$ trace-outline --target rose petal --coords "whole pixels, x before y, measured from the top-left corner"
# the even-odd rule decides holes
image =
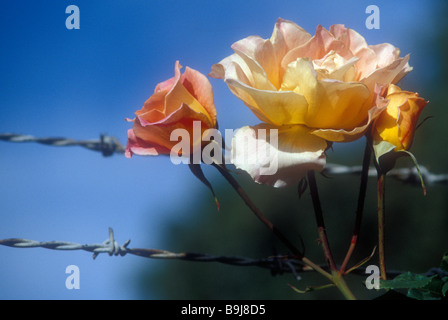
[[[134,122],[133,129],[134,136],[144,143],[138,143],[138,141],[132,144],[134,147],[138,145],[145,149],[156,149],[159,154],[169,154],[174,145],[178,144],[178,141],[171,141],[171,133],[176,129],[184,129],[189,133],[190,139],[194,139],[193,127],[194,121],[199,121],[201,124],[201,135],[198,137],[199,141],[190,141],[192,151],[194,146],[201,143],[202,134],[205,130],[210,128],[208,117],[202,113],[198,113],[193,110],[186,104],[182,104],[181,107],[166,118],[158,122],[152,123],[146,121],[142,117],[137,117]]]
[[[156,122],[162,120],[165,116],[165,97],[168,92],[172,87],[165,86],[166,84],[159,87],[160,83],[151,97],[146,100],[142,108],[134,113],[149,122]]]
[[[216,123],[216,114],[214,114],[215,118],[211,115],[209,113],[205,108],[187,89],[181,82],[180,65],[176,62],[175,74],[176,72],[176,80],[170,90],[165,97],[165,115],[168,116],[179,109],[184,103],[195,112],[206,115],[208,120],[207,125],[212,128]],[[212,105],[208,105],[209,110]]]
[[[295,23],[279,18],[275,25],[271,38],[265,40],[258,36],[251,36],[236,42],[232,46],[233,50],[243,58],[246,62],[252,72],[256,72],[256,78],[261,77],[254,86],[259,89],[273,90],[275,88],[279,88],[281,83],[282,73],[280,69],[281,60],[286,53],[291,49],[307,42],[312,36]],[[269,79],[269,84],[267,83],[265,78]],[[254,61],[247,61],[248,58]],[[269,87],[271,84],[274,88]]]
[[[136,137],[135,133],[134,133],[133,129],[128,129],[128,139],[125,154],[126,158],[131,158],[134,154],[138,155],[147,156],[156,156],[160,154],[169,154],[169,150],[160,146],[151,144],[144,141]]]
[[[290,126],[276,126],[265,124],[261,124],[253,127],[244,127],[238,130],[232,140],[232,163],[238,168],[248,172],[254,181],[258,183],[270,185],[276,187],[286,187],[297,183],[306,175],[307,171],[312,170],[321,171],[325,167],[326,159],[324,151],[328,145],[324,140],[309,134],[309,129],[303,126],[298,125]]]
[[[354,141],[362,137],[365,133],[371,123],[380,115],[384,108],[378,107],[375,106],[368,111],[368,118],[366,122],[356,127],[351,130],[339,129],[318,129],[312,130],[311,134],[315,135],[328,141],[337,142],[349,142]]]
[[[375,53],[371,48],[367,47],[361,49],[356,53],[356,57],[360,58],[356,64],[356,72],[355,81],[359,81],[366,77],[368,75],[372,73],[376,68],[377,61],[377,57]]]
[[[181,77],[181,81],[184,86],[198,101],[204,108],[206,110],[212,121],[212,124],[215,125],[217,120],[217,115],[214,100],[212,87],[208,79],[201,73],[193,69],[186,67],[185,71]]]
[[[246,39],[244,39],[232,46],[232,47],[236,54],[238,54],[247,66],[247,68],[251,73],[253,81],[252,86],[264,90],[276,90],[276,86],[272,83],[279,84],[278,75],[278,70],[274,66],[274,61],[270,61],[270,59],[274,59],[273,54],[272,47],[268,41],[263,43],[267,43],[266,45],[262,44],[260,48],[253,48],[258,52],[247,53],[248,49],[243,47]],[[270,74],[272,78],[268,78]],[[269,49],[264,48],[271,48]]]
[[[409,55],[406,55],[405,57],[397,59],[390,64],[385,67],[376,69],[370,74],[360,81],[368,87],[374,87],[376,84],[387,85],[391,83],[396,84],[403,77],[412,70],[408,63],[409,59]]]
[[[285,53],[294,48],[300,46],[304,44],[312,38],[312,36],[302,28],[293,22],[279,18],[276,23],[270,40],[279,56],[280,57],[284,56]]]
[[[307,42],[301,46],[296,47],[287,52],[281,62],[282,69],[286,70],[289,64],[299,58],[310,58],[313,60],[321,59],[329,52],[333,50],[338,54],[347,60],[352,58],[353,56],[348,47],[341,41],[335,38],[333,34],[320,25],[318,25],[315,35]]]
[[[373,45],[369,46],[375,53],[377,57],[377,68],[381,68],[385,67],[389,65],[399,58],[400,54],[400,50],[392,45],[388,43],[382,43],[384,44]]]
[[[365,120],[369,108],[365,106],[369,93],[368,88],[359,82],[345,82],[327,79],[322,80],[318,80],[310,59],[304,58],[300,58],[289,65],[283,81],[285,85],[284,90],[291,90],[299,94],[303,95],[308,103],[308,108],[304,118],[300,123],[312,128],[335,129],[349,129],[355,127]]]
[[[337,24],[331,26],[329,31],[337,40],[342,42],[346,48],[350,50],[353,55],[357,56],[358,52],[364,48],[368,46],[366,41],[365,41],[364,37],[354,30],[347,28],[341,24]]]
[[[382,98],[382,92],[386,89],[382,86],[377,85],[374,90],[374,94],[376,99],[375,106],[368,110],[368,115],[367,120],[363,123],[355,127],[351,130],[339,129],[316,129],[311,131],[311,134],[315,135],[324,139],[328,141],[337,142],[348,142],[356,140],[362,137],[366,132],[369,128],[372,123],[377,119],[386,108],[388,106],[389,100]]]
[[[302,122],[308,106],[306,99],[302,95],[292,91],[274,91],[260,90],[246,85],[238,81],[229,78],[226,82],[231,87],[235,88],[235,91],[238,97],[243,100],[260,119],[261,120],[273,124],[282,125],[303,123]]]
[[[319,80],[324,79],[331,79],[338,80],[346,82],[355,81],[355,76],[356,72],[355,65],[359,59],[358,57],[352,57],[351,59],[347,60],[342,57],[335,52],[331,50],[326,56],[321,59],[312,61],[314,68],[318,74]]]

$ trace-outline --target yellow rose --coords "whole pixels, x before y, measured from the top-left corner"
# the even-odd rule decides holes
[[[394,146],[396,151],[409,150],[412,144],[415,131],[418,119],[421,112],[426,105],[427,101],[414,92],[402,91],[398,86],[390,84],[385,95],[385,99],[389,101],[387,107],[375,121],[373,127],[373,138],[376,145],[384,141],[389,143]]]
[[[387,85],[398,82],[402,77],[412,70],[408,65],[409,56],[401,58],[399,50],[390,44],[368,45],[363,37],[356,32],[341,25],[332,25],[328,31],[321,26],[317,27],[316,34],[312,36],[293,22],[278,19],[271,38],[266,39],[256,36],[250,36],[233,44],[232,48],[235,53],[212,66],[210,77],[224,79],[230,90],[247,105],[258,118],[265,123],[277,128],[282,132],[278,145],[282,155],[307,151],[306,146],[313,145],[313,157],[308,158],[306,165],[318,171],[324,168],[327,142],[346,142],[355,140],[364,135],[368,127],[384,108],[386,104],[376,105],[375,88],[379,85]],[[299,180],[303,175],[304,170],[296,170],[297,176],[291,176],[291,170],[279,170],[279,172],[289,172],[287,177],[273,176],[267,181],[258,175],[252,175],[255,181],[276,186],[285,186]],[[281,161],[282,156],[278,154],[279,162],[291,167],[298,167],[291,159]],[[283,130],[282,126],[304,126],[304,130]],[[257,172],[254,168],[240,165],[237,161],[235,165],[249,172]],[[322,139],[317,143],[316,138]]]

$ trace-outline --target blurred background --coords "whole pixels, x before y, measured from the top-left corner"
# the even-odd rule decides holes
[[[434,173],[448,173],[446,121],[448,115],[444,95],[447,89],[447,7],[443,1],[304,1],[290,0],[268,1],[142,0],[82,1],[17,1],[0,2],[0,133],[30,134],[39,137],[65,137],[75,139],[98,139],[101,134],[115,136],[125,145],[130,124],[126,122],[153,92],[155,85],[173,76],[175,60],[207,75],[213,64],[232,53],[230,44],[251,34],[269,38],[278,17],[292,20],[313,35],[318,23],[329,29],[331,24],[341,23],[361,33],[369,44],[388,42],[400,48],[403,55],[411,53],[410,64],[415,68],[402,82],[402,87],[417,92],[430,101],[420,119],[432,116],[417,132],[412,150],[420,163]],[[113,227],[118,243],[131,239],[129,247],[261,258],[275,254],[287,254],[286,250],[254,216],[215,169],[204,167],[204,173],[215,188],[221,207],[218,213],[208,189],[198,181],[184,165],[175,166],[165,157],[134,157],[130,159],[117,155],[107,158],[79,147],[50,147],[31,143],[23,144],[0,141],[0,239],[23,238],[41,241],[61,240],[82,243],[100,243],[108,238],[108,228]],[[289,283],[301,289],[327,283],[320,275],[306,273],[298,281],[290,274],[272,276],[269,270],[209,263],[147,259],[135,256],[113,257],[103,254],[94,259],[85,251],[56,251],[39,248],[23,249],[0,246],[0,299],[342,299],[336,288],[301,295],[290,289]],[[387,267],[394,270],[424,272],[438,265],[442,255],[448,248],[447,185],[429,186],[426,198],[419,187],[407,185],[388,179],[386,205]],[[296,188],[276,189],[254,184],[245,173],[234,175],[265,215],[299,246],[302,238],[308,256],[317,263],[324,263],[308,191],[299,200]],[[324,178],[319,176],[318,180],[329,239],[336,261],[341,263],[350,242],[359,185],[359,177],[339,176]],[[235,129],[260,122],[243,103],[233,96],[221,80],[210,79],[213,86],[220,128]],[[376,244],[376,201],[375,180],[370,179],[359,246],[352,259],[353,264],[368,256]],[[328,162],[349,165],[361,165],[364,140],[348,145],[336,144],[328,156]],[[380,293],[364,289],[365,277],[353,275],[348,280],[358,298],[371,299]],[[80,270],[80,290],[68,290],[65,286],[67,265],[77,265]],[[80,30],[68,30],[65,25],[68,5],[77,5],[80,11]],[[380,29],[366,29],[366,7],[373,4],[380,8]],[[411,167],[409,160],[403,158],[397,165]]]

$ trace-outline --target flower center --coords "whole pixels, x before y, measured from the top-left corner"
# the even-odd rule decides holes
[[[355,81],[356,69],[355,64],[360,58],[354,57],[348,60],[344,58],[334,51],[333,50],[326,54],[323,58],[317,60],[313,60],[313,66],[316,71],[319,80],[324,79],[333,79],[342,81],[346,82]]]

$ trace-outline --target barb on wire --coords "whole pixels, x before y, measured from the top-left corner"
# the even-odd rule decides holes
[[[31,240],[25,239],[15,238],[0,240],[0,245],[18,248],[34,248],[38,247],[55,250],[82,250],[90,252],[93,252],[93,256],[94,260],[100,253],[108,253],[110,256],[113,255],[117,256],[118,255],[124,256],[127,252],[127,246],[130,242],[130,240],[126,241],[121,247],[114,239],[113,231],[110,227],[109,232],[109,238],[100,244],[86,244],[84,245],[72,242],[62,241],[56,241],[42,242]]]
[[[102,243],[90,244],[81,244],[73,242],[61,241],[38,242],[40,241],[17,238],[13,238],[0,240],[0,245],[16,248],[43,248],[55,250],[83,250],[93,253],[94,260],[100,253],[107,253],[111,256],[123,256],[130,254],[146,258],[159,259],[172,259],[201,262],[217,262],[230,265],[243,266],[255,266],[270,269],[272,274],[281,274],[285,272],[291,272],[295,274],[302,271],[309,271],[300,261],[281,257],[270,257],[262,259],[251,259],[242,257],[230,256],[219,256],[197,253],[175,253],[164,250],[154,249],[144,249],[138,248],[134,249],[128,248],[130,240],[125,241],[124,245],[119,245],[114,238],[113,230],[109,227],[109,238]]]
[[[314,271],[313,269],[305,265],[299,260],[290,258],[286,256],[272,256],[260,259],[253,259],[244,257],[232,256],[220,256],[198,253],[175,253],[164,250],[154,249],[128,248],[130,240],[125,241],[121,246],[114,238],[114,231],[109,227],[109,238],[102,243],[88,244],[81,244],[73,242],[61,241],[55,241],[43,242],[32,240],[17,238],[13,238],[0,240],[0,245],[16,248],[44,248],[54,250],[63,250],[67,251],[80,250],[91,252],[94,259],[101,253],[106,253],[110,256],[123,256],[129,254],[152,259],[168,259],[189,261],[196,262],[214,262],[236,266],[251,266],[269,269],[272,275],[280,275],[284,273],[292,273],[297,280],[300,280],[299,273]],[[365,268],[358,268],[350,273],[354,274],[365,275]],[[388,275],[392,278],[404,272],[387,270]],[[327,269],[327,264],[320,266]],[[432,269],[431,272],[436,272]]]
[[[78,140],[63,138],[56,137],[44,138],[39,138],[29,135],[25,135],[9,133],[0,134],[0,140],[10,142],[18,142],[22,143],[27,142],[33,142],[53,146],[79,146],[95,151],[101,152],[103,156],[107,157],[113,155],[114,153],[123,154],[125,150],[123,146],[118,140],[117,138],[105,135],[100,135],[100,140]]]

